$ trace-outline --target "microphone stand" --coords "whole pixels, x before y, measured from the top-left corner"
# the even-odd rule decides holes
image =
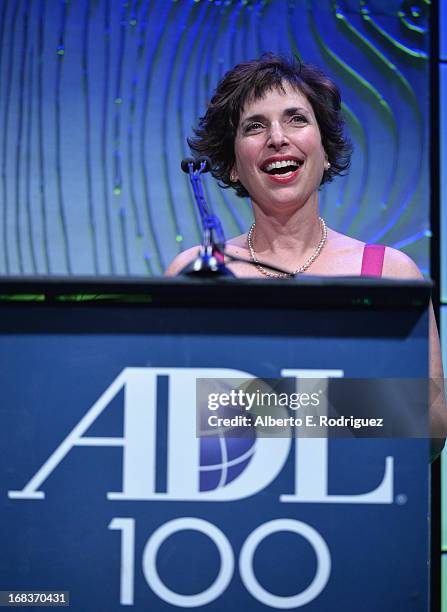
[[[225,264],[225,256],[232,261],[244,262],[256,267],[255,262],[234,256],[225,252],[225,238],[222,226],[218,217],[210,212],[204,196],[201,178],[201,174],[210,171],[212,166],[211,161],[206,155],[196,159],[188,158],[183,159],[181,163],[182,170],[188,174],[202,223],[202,242],[197,258],[183,268],[180,273],[182,275],[210,277],[223,276],[235,277]],[[277,272],[288,274],[284,269],[272,265],[266,262],[258,261],[262,266]],[[217,235],[217,242],[214,238],[214,231]]]
[[[207,172],[211,169],[211,161],[206,157],[200,157],[196,160],[190,158],[184,159],[181,164],[181,167],[184,172],[188,173],[196,203],[197,203],[202,225],[202,243],[197,257],[180,272],[184,275],[198,275],[207,277],[216,276],[235,276],[224,263],[225,253],[225,238],[222,226],[217,216],[210,213],[207,203],[204,196],[201,178],[201,174]],[[214,238],[214,231],[217,235],[217,242]]]

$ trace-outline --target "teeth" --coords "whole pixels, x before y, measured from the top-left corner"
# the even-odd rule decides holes
[[[299,167],[301,164],[299,161],[295,160],[284,160],[282,161],[276,161],[271,163],[264,167],[264,171],[269,172],[275,169],[283,168],[289,166]]]

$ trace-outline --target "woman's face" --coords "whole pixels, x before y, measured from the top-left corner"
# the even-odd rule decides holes
[[[315,197],[321,182],[327,157],[321,142],[320,131],[311,105],[305,96],[286,82],[283,82],[285,93],[277,89],[269,90],[263,98],[247,103],[242,111],[235,140],[235,163],[233,174],[245,187],[254,203],[264,208],[274,206],[286,208],[303,206],[311,197]]]

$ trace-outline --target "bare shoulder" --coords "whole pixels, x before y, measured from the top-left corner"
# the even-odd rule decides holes
[[[340,276],[356,276],[360,273],[364,243],[349,236],[340,233],[328,228],[328,239],[319,259],[313,267],[313,273],[323,275]]]
[[[362,252],[364,247],[365,243],[357,239],[351,237],[347,235],[336,231],[328,227],[328,243],[333,251],[355,254]]]
[[[406,279],[424,279],[423,275],[414,261],[409,256],[402,252],[391,247],[387,247],[385,251],[383,270],[383,277]]]
[[[230,239],[226,242],[226,247],[232,249],[243,250],[247,250],[247,233],[246,233],[239,235]]]
[[[179,274],[186,266],[194,260],[199,252],[200,247],[197,245],[186,250],[177,255],[167,268],[165,272],[165,276],[175,276]]]

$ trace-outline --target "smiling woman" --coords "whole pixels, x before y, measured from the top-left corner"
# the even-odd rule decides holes
[[[229,71],[220,82],[189,144],[195,155],[207,155],[212,161],[212,172],[224,188],[233,188],[240,197],[250,197],[255,221],[247,232],[228,241],[225,252],[236,259],[227,264],[237,277],[258,277],[285,278],[301,274],[328,276],[382,276],[404,279],[421,279],[422,275],[414,262],[402,252],[380,245],[369,245],[327,227],[319,212],[318,191],[325,183],[348,170],[352,146],[345,136],[340,94],[337,85],[318,69],[292,59],[288,60],[268,53],[258,59],[239,64]],[[430,413],[433,435],[438,438],[436,446],[437,452],[442,447],[447,429],[447,415],[444,399],[438,396],[437,404],[432,403]],[[438,334],[434,316],[431,310],[430,333],[430,373],[433,379],[443,380]],[[194,247],[177,256],[166,271],[168,275],[178,274],[196,257],[199,247]]]

